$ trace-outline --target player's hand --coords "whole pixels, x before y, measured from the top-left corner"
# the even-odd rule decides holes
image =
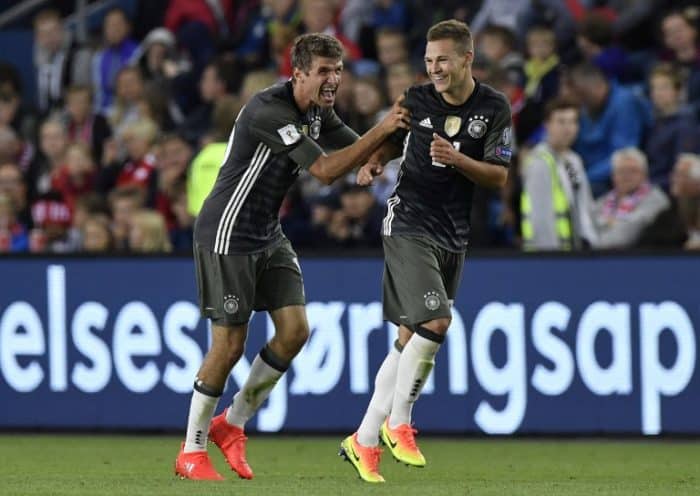
[[[368,162],[360,168],[358,172],[356,181],[359,185],[363,186],[367,186],[371,184],[374,177],[382,174],[384,167],[379,163]]]
[[[408,109],[402,106],[405,96],[401,95],[396,100],[390,109],[382,120],[380,124],[390,134],[400,128],[410,130],[410,113]]]
[[[450,142],[440,136],[436,133],[433,133],[433,140],[430,147],[430,155],[434,162],[447,165],[453,165],[458,161],[459,153]]]

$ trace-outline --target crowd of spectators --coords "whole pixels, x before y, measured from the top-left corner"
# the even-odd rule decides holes
[[[422,59],[427,28],[441,19],[455,18],[469,22],[475,36],[474,77],[504,93],[512,104],[514,153],[508,185],[501,191],[476,190],[471,243],[479,247],[520,249],[625,248],[637,246],[700,248],[700,9],[694,1],[672,0],[432,0],[157,0],[136,2],[131,13],[116,7],[104,13],[100,31],[81,44],[66,26],[62,12],[49,7],[33,14],[35,80],[21,81],[16,66],[0,62],[0,252],[190,252],[194,220],[217,175],[237,113],[254,93],[291,75],[290,44],[297,34],[320,31],[338,36],[345,48],[345,69],[336,104],[337,114],[360,134],[368,130],[406,87],[427,82]],[[351,176],[328,188],[304,174],[285,198],[280,214],[284,230],[295,246],[315,249],[380,248],[380,224],[398,172],[398,160],[369,189],[354,185]],[[549,224],[538,212],[568,190],[572,209],[548,212],[551,218],[567,214],[577,242],[562,243],[530,228]],[[543,158],[552,139],[559,139],[571,166],[560,184]],[[575,125],[554,138],[562,121],[548,119],[557,111],[573,106]],[[34,85],[35,101],[23,100],[23,85]]]

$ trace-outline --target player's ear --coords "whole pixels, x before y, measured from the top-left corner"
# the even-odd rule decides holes
[[[300,68],[296,67],[294,67],[293,70],[293,77],[294,81],[300,81],[300,78],[303,72]]]
[[[472,50],[468,50],[465,54],[465,65],[471,65],[473,61],[474,57],[474,53]]]

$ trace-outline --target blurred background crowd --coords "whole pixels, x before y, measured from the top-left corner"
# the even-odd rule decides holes
[[[696,2],[677,0],[336,0],[135,0],[104,2],[39,2],[10,18],[0,13],[0,30],[31,30],[30,46],[3,45],[0,57],[0,252],[191,252],[193,222],[217,175],[236,115],[252,94],[291,75],[290,42],[304,31],[335,34],[347,49],[345,69],[335,111],[360,134],[369,129],[408,86],[427,82],[422,58],[427,29],[437,21],[453,17],[468,22],[475,36],[474,76],[504,93],[512,105],[514,153],[508,185],[501,191],[477,190],[472,215],[472,246],[494,249],[560,250],[644,247],[700,249],[700,10]],[[280,214],[285,232],[295,246],[302,249],[381,248],[380,226],[399,166],[394,161],[370,188],[357,187],[352,176],[328,188],[304,174],[285,198]],[[0,2],[6,14],[19,3]],[[11,57],[22,50],[32,57]]]

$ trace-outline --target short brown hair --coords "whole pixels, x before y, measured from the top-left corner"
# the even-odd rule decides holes
[[[66,95],[68,96],[81,93],[87,94],[91,102],[93,96],[92,87],[88,85],[82,84],[76,84],[74,85],[70,85],[66,90]]]
[[[436,41],[445,39],[449,39],[453,40],[457,49],[458,53],[463,54],[473,50],[473,41],[471,32],[467,24],[456,20],[446,20],[433,25],[429,30],[427,34],[427,42]]]
[[[291,52],[291,57],[292,67],[308,72],[311,68],[313,57],[323,57],[341,60],[343,56],[343,49],[342,45],[335,37],[320,33],[310,33],[298,36],[294,41]]]
[[[62,18],[60,12],[57,10],[52,8],[48,8],[42,10],[37,13],[33,20],[33,24],[35,28],[41,23],[48,21],[54,21],[60,23]]]
[[[548,121],[555,112],[559,111],[573,109],[580,113],[579,105],[575,102],[571,100],[564,98],[558,97],[551,100],[545,105],[544,109],[543,120],[544,122]]]
[[[680,71],[675,68],[671,63],[660,63],[653,67],[649,75],[649,81],[655,77],[665,77],[669,79],[676,91],[680,91],[683,87],[684,81]]]

